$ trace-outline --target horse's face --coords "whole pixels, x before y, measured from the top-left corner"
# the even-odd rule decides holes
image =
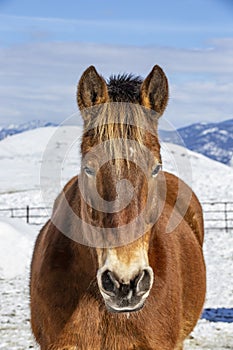
[[[148,166],[148,176],[138,167],[133,163],[127,164],[127,160],[121,159],[117,161],[117,164],[111,162],[104,165],[97,171],[98,167],[91,163],[92,167],[90,167],[85,164],[82,176],[86,178],[85,185],[86,192],[90,200],[94,207],[98,207],[98,201],[100,200],[95,198],[94,191],[95,185],[100,196],[107,202],[113,204],[113,208],[109,207],[109,212],[95,212],[94,217],[95,220],[94,225],[106,227],[105,239],[107,248],[97,248],[97,252],[99,268],[97,275],[98,286],[108,309],[117,312],[126,312],[135,311],[141,308],[151,288],[153,281],[153,269],[149,266],[148,255],[148,250],[151,233],[150,225],[153,217],[153,211],[156,212],[156,208],[152,205],[152,201],[148,197],[148,193],[156,198],[157,181],[159,176],[160,164],[155,158],[154,167]],[[117,210],[113,210],[118,204],[124,209]],[[128,203],[128,198],[131,202],[125,206],[124,202]],[[151,204],[149,208],[147,204],[148,199]],[[117,202],[116,198],[120,198],[119,204]],[[96,170],[96,179],[93,177]],[[116,167],[120,169],[118,174]],[[120,246],[114,247],[119,243]],[[141,216],[139,222],[137,219]],[[130,198],[126,197],[130,194]]]
[[[156,196],[161,165],[160,149],[156,133],[140,132],[136,126],[114,124],[107,127],[105,118],[105,124],[94,132],[86,129],[82,142],[82,152],[83,158],[82,171],[83,187],[86,197],[94,209],[89,212],[89,222],[106,230],[105,238],[107,247],[96,249],[99,267],[97,274],[97,278],[99,289],[104,299],[107,309],[114,312],[128,312],[140,310],[148,296],[153,283],[153,271],[149,264],[148,253],[151,235],[151,227],[156,211]],[[155,67],[150,74],[141,85],[138,100],[142,105],[153,108],[160,116],[165,109],[168,97],[168,90],[166,77],[159,67]],[[80,80],[78,92],[78,103],[83,115],[84,108],[91,107],[97,104],[114,101],[109,94],[105,81],[99,76],[94,67],[90,67],[83,75]],[[98,145],[107,140],[107,146],[98,149]],[[88,126],[88,120],[84,121]],[[107,122],[111,121],[111,116]],[[110,153],[107,157],[105,153]],[[103,161],[106,156],[107,161]],[[145,151],[149,148],[150,152]]]

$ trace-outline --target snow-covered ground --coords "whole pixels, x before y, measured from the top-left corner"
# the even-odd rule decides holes
[[[31,253],[33,246],[33,242],[36,236],[36,230],[33,226],[25,225],[25,223],[18,219],[1,218],[0,225],[0,255],[1,259],[0,268],[0,278],[5,279],[10,279],[16,276],[24,274],[27,267],[31,258]]]
[[[0,142],[0,163],[1,167],[0,178],[0,208],[13,207],[24,207],[29,204],[35,206],[44,205],[43,199],[40,193],[40,167],[43,161],[53,156],[53,168],[60,168],[59,182],[55,182],[51,202],[68,179],[79,171],[80,164],[79,143],[81,132],[80,127],[62,127],[47,148],[48,152],[43,159],[43,153],[49,140],[57,129],[52,127],[34,130],[10,137]],[[0,349],[11,350],[36,349],[30,330],[28,300],[28,279],[30,258],[37,228],[22,223],[15,219],[0,219],[0,292],[1,296],[0,315]],[[176,145],[162,144],[162,150],[165,169],[176,173],[190,184],[199,197],[201,201],[224,200],[232,201],[233,185],[233,169]],[[233,275],[232,265],[233,255],[233,232],[225,232],[221,230],[207,230],[204,249],[207,267],[207,295],[205,307],[215,308],[220,307],[233,308],[233,291],[232,287]],[[196,328],[186,343],[185,350],[191,349],[220,350],[233,349],[233,323],[211,323],[205,320],[200,320]],[[46,177],[51,175],[49,169],[41,174]]]
[[[18,219],[0,218],[0,255],[1,259],[0,266],[0,293],[1,297],[0,312],[0,349],[9,350],[16,350],[33,348],[35,344],[32,336],[30,330],[29,297],[29,269],[31,257],[35,239],[37,235],[37,231],[34,227],[27,225]]]

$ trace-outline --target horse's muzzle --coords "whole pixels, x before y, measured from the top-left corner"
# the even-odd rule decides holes
[[[143,307],[145,300],[149,294],[149,292],[153,283],[153,271],[149,266],[144,269],[128,283],[122,283],[112,271],[106,270],[98,273],[98,282],[100,290],[105,302],[107,309],[112,312],[132,312],[140,310]]]

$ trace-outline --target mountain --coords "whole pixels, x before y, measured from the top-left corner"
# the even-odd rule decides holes
[[[165,142],[169,142],[184,146],[191,150],[223,163],[227,165],[233,165],[233,119],[217,123],[199,123],[193,124],[189,126],[177,129],[177,132],[173,131],[168,131],[160,130],[160,136],[161,140]]]
[[[8,136],[10,136],[27,131],[38,128],[43,127],[53,126],[57,126],[57,124],[51,122],[47,122],[38,120],[34,120],[21,124],[11,124],[8,126],[4,127],[0,127],[0,141]]]

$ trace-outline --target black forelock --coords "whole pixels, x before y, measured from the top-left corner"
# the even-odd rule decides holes
[[[111,101],[118,102],[129,102],[134,103],[139,101],[140,87],[142,83],[143,79],[139,76],[135,76],[131,74],[124,74],[120,75],[111,75],[107,83],[109,96],[111,100]]]

